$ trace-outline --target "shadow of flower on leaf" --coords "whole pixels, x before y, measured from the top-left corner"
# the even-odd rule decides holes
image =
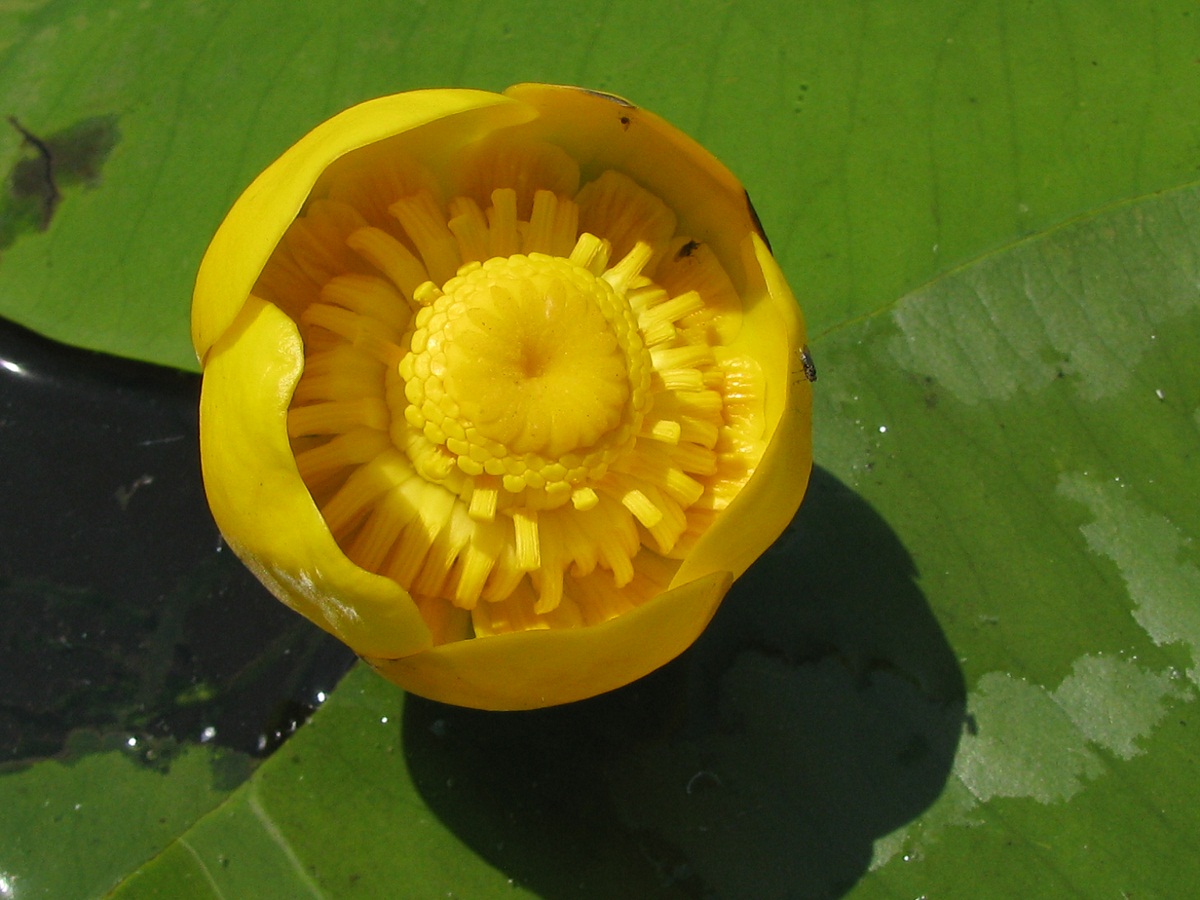
[[[868,871],[874,842],[922,813],[939,795],[948,775],[963,723],[965,688],[957,661],[917,585],[915,567],[897,536],[871,507],[827,471],[817,468],[803,507],[785,534],[733,588],[709,629],[685,655],[637,684],[588,701],[536,712],[495,714],[449,707],[412,697],[405,704],[405,750],[413,778],[429,807],[469,846],[520,884],[545,897],[839,897]]]

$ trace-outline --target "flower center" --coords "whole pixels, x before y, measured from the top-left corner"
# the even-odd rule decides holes
[[[336,541],[355,564],[394,580],[410,592],[438,643],[529,629],[571,627],[608,621],[665,590],[690,547],[744,485],[762,453],[764,375],[751,358],[729,348],[741,320],[741,300],[711,248],[677,231],[675,215],[656,197],[616,171],[603,173],[580,189],[574,163],[546,144],[515,152],[482,148],[458,173],[464,193],[443,204],[425,186],[421,171],[356,169],[330,180],[329,195],[313,199],[268,264],[257,289],[295,318],[305,343],[305,368],[292,399],[287,421],[298,468]]]
[[[433,481],[448,482],[447,458],[466,476],[499,476],[504,492],[500,508],[516,505],[549,508],[563,504],[577,486],[602,475],[615,455],[631,446],[647,407],[650,361],[628,304],[609,282],[568,259],[533,253],[469,264],[439,290],[429,281],[415,292],[423,306],[416,317],[409,350],[398,368],[403,381],[403,400],[390,393],[389,405],[442,452],[421,454],[420,474]],[[473,508],[474,516],[488,519],[490,503]]]

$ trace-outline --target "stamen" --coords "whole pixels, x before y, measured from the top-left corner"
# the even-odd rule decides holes
[[[671,444],[677,444],[681,438],[682,430],[679,422],[667,419],[662,419],[652,422],[647,420],[641,433],[655,441]]]
[[[386,492],[372,510],[371,514],[355,536],[346,551],[348,556],[361,567],[370,571],[378,571],[382,568],[398,537],[406,526],[417,517],[417,510],[406,498],[403,482]]]
[[[470,500],[469,513],[472,518],[478,521],[489,522],[495,518],[499,493],[498,489],[493,486],[485,487],[481,484],[477,483],[472,492]]]
[[[295,390],[292,401],[294,405],[302,405],[320,401],[343,400],[356,400],[365,394],[377,396],[382,395],[385,367],[379,361],[345,342],[337,341],[329,349],[309,353],[304,370]]]
[[[301,326],[323,328],[337,335],[365,354],[386,365],[397,365],[403,354],[396,345],[401,336],[375,317],[365,316],[339,306],[323,303],[314,303],[305,310],[301,317]]]
[[[655,348],[650,351],[651,362],[658,371],[694,368],[713,364],[715,362],[711,346],[703,345],[686,345],[681,347],[669,348]]]
[[[569,200],[557,198],[551,191],[540,190],[535,194],[532,212],[523,248],[525,255],[536,252],[558,257],[567,256],[575,244],[578,208]]]
[[[632,578],[625,581],[619,589],[614,590],[613,580],[599,571],[582,577],[572,578],[572,593],[587,625],[600,624],[615,618],[635,608],[635,601],[640,602],[653,595],[641,596],[629,588]]]
[[[459,254],[464,263],[471,262],[482,262],[491,256],[489,246],[490,242],[487,219],[474,201],[465,197],[456,197],[449,204],[450,217],[448,226],[458,242]]]
[[[623,505],[647,528],[651,528],[659,523],[663,517],[663,511],[652,502],[648,496],[641,490],[634,487],[625,491],[620,498]]]
[[[390,421],[390,414],[382,398],[364,397],[358,400],[317,403],[304,406],[293,406],[288,412],[288,433],[291,438],[305,436],[332,435],[350,431],[363,426],[385,432]]]
[[[563,598],[563,583],[565,564],[562,555],[561,535],[553,529],[542,529],[540,539],[541,565],[532,573],[533,583],[539,595],[533,611],[539,615],[547,613],[557,608]]]
[[[495,564],[479,597],[490,604],[499,602],[510,596],[519,586],[527,584],[527,572],[518,566],[512,530],[506,529],[505,540]]]
[[[679,390],[658,396],[656,400],[655,410],[665,416],[689,415],[700,418],[720,418],[726,400],[720,392],[713,390],[697,390],[687,391]]]
[[[367,428],[359,428],[338,435],[326,442],[296,454],[296,462],[302,478],[311,486],[319,485],[344,468],[361,465],[381,454],[391,446],[388,436],[380,431]]]
[[[411,467],[403,455],[390,449],[353,472],[344,484],[322,508],[322,513],[330,530],[337,537],[344,537],[382,494],[400,485],[414,474]]]
[[[405,230],[421,256],[430,279],[440,284],[452,277],[462,262],[459,256],[457,243],[437,202],[430,191],[423,190],[415,194],[397,201],[388,208]]]
[[[625,296],[630,308],[639,318],[639,327],[641,324],[641,316],[645,311],[662,303],[669,299],[669,294],[655,283],[651,282],[635,287],[630,287],[626,292]]]
[[[610,256],[610,246],[608,242],[589,233],[584,233],[579,235],[576,243],[570,254],[568,261],[574,265],[584,269],[594,275],[599,275],[604,271]]]
[[[345,241],[356,253],[383,273],[396,286],[414,312],[417,307],[413,300],[416,289],[428,280],[428,274],[424,266],[403,243],[384,230],[372,227],[367,227],[354,232]]]
[[[682,470],[691,474],[700,475],[711,475],[717,471],[716,455],[711,449],[688,443],[681,443],[667,448],[667,452],[674,463]]]
[[[652,253],[651,245],[643,241],[638,241],[617,264],[604,273],[603,277],[617,293],[624,293],[632,281],[642,270],[650,260]]]
[[[498,189],[492,192],[492,205],[487,212],[492,257],[507,257],[516,254],[519,250],[520,241],[517,228],[516,193],[511,189]]]
[[[556,608],[546,614],[539,614],[534,611],[535,599],[528,580],[502,601],[478,605],[471,613],[476,636],[486,636],[516,631],[574,628],[583,624],[584,620],[579,608],[569,597],[564,597]]]
[[[585,536],[581,529],[578,515],[565,509],[558,509],[541,514],[542,532],[548,534],[553,533],[561,545],[560,566],[564,571],[569,567],[572,575],[585,575],[593,571],[599,561],[598,550],[594,543]]]
[[[693,290],[655,305],[647,309],[639,315],[639,326],[644,330],[660,323],[673,323],[686,316],[704,309],[704,302],[699,293]]]
[[[680,418],[681,432],[681,440],[712,449],[715,446],[718,438],[718,426],[711,422],[685,416]]]
[[[539,538],[538,517],[535,511],[516,509],[512,514],[515,537],[516,566],[520,569],[527,572],[537,569],[541,564],[541,554]]]
[[[652,348],[674,341],[677,336],[677,329],[670,321],[656,321],[640,328],[646,346]]]
[[[659,552],[666,553],[670,551],[686,527],[687,521],[684,512],[676,502],[648,483],[643,483],[638,490],[657,511],[657,518],[652,524],[639,519],[655,541]]]
[[[473,530],[470,540],[460,554],[457,573],[458,579],[454,592],[454,603],[466,609],[472,609],[481,597],[485,586],[506,542],[505,529],[498,523],[478,524]]]
[[[402,585],[413,585],[439,533],[447,526],[454,507],[455,496],[439,485],[419,479],[411,479],[399,488],[403,498],[417,510],[417,514],[403,529],[396,542],[393,555],[385,567],[385,573]]]
[[[407,327],[411,318],[407,302],[389,281],[374,276],[352,273],[337,276],[325,285],[321,292],[321,297],[324,302],[344,307],[361,315],[374,318],[398,334],[402,334]]]
[[[450,507],[447,520],[437,532],[420,572],[412,584],[412,592],[440,596],[446,596],[445,586],[459,554],[468,544],[472,530],[472,523],[461,505],[455,504]]]
[[[594,508],[598,501],[598,496],[594,490],[590,487],[583,487],[572,490],[571,497],[571,501],[574,508],[581,511],[585,511]]]
[[[661,389],[669,392],[684,391],[700,391],[704,389],[704,377],[699,370],[692,368],[685,369],[671,369],[667,370],[657,369],[655,373],[655,379],[661,383]]]

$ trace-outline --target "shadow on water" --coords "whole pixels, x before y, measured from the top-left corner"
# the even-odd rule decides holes
[[[316,690],[329,690],[354,658],[343,646],[275,601],[221,543],[204,498],[197,451],[197,376],[65,347],[0,319],[0,609],[0,764],[19,764],[60,752],[69,741],[72,751],[110,744],[113,734],[136,735],[141,760],[161,767],[184,742],[206,740],[257,756],[273,750],[311,711]]]
[[[735,585],[709,629],[685,655],[642,681],[599,698],[556,709],[506,715],[465,710],[411,697],[405,706],[405,747],[410,770],[428,805],[472,848],[522,885],[547,898],[597,897],[818,898],[842,896],[868,871],[874,841],[922,813],[940,793],[950,769],[963,721],[965,688],[957,661],[915,581],[916,569],[898,537],[869,505],[827,471],[816,469],[802,510],[779,541]]]

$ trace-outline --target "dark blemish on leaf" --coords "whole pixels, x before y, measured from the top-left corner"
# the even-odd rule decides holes
[[[801,361],[806,379],[811,383],[817,381],[817,372],[813,358],[807,345],[803,345],[800,350]]]
[[[55,182],[53,160],[49,147],[41,140],[22,126],[14,116],[8,116],[8,122],[22,137],[24,143],[37,151],[37,158],[23,160],[15,167],[10,177],[11,190],[15,197],[19,194],[37,201],[41,211],[39,230],[43,230],[48,226],[61,195]]]
[[[682,245],[675,255],[675,259],[678,260],[690,257],[700,246],[700,242],[693,240],[689,240]]]
[[[583,93],[614,103],[621,107],[628,109],[636,109],[636,106],[620,96],[603,91],[585,88],[575,88]]]
[[[748,191],[744,191],[744,196],[747,208],[755,230],[766,245],[769,252],[773,253],[770,241],[766,234],[759,217],[749,195]]]
[[[7,248],[20,236],[47,230],[66,190],[80,186],[90,189],[98,185],[102,166],[120,137],[115,115],[86,118],[46,137],[38,135],[14,116],[8,116],[8,122],[21,136],[24,152],[7,175],[6,189],[0,197],[0,250]]]

